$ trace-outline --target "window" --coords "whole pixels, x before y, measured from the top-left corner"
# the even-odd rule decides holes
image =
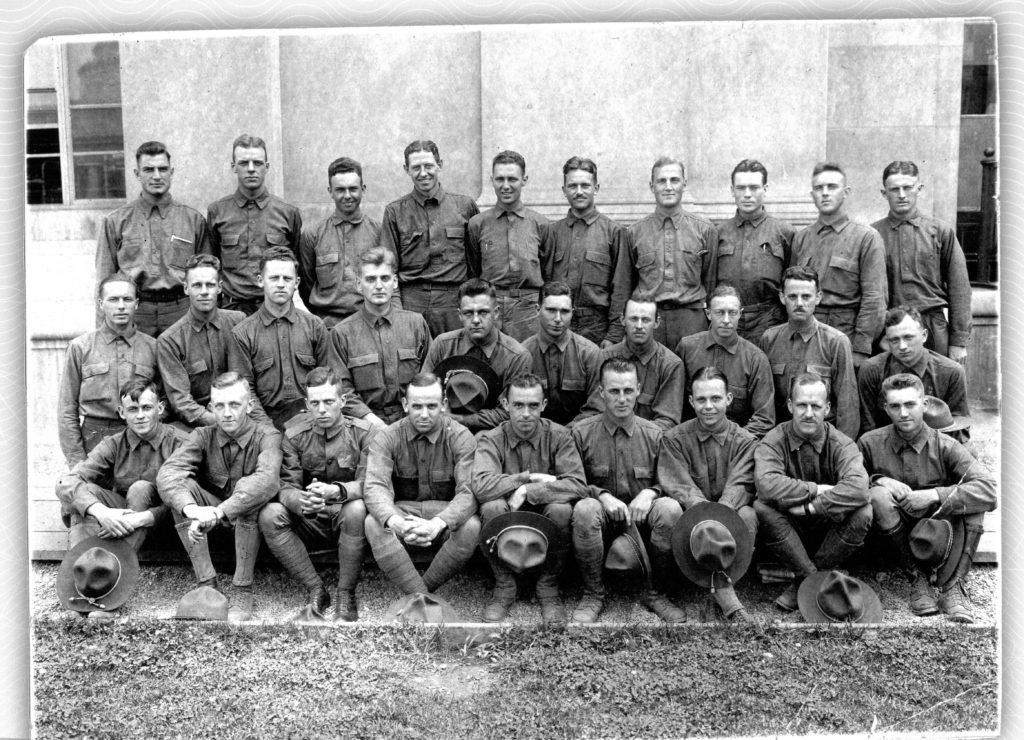
[[[27,198],[28,204],[58,204],[63,202],[58,111],[56,89],[42,89],[27,90],[26,112]]]
[[[964,38],[961,107],[961,115],[996,114],[996,91],[997,87],[996,66],[996,48],[995,25],[992,21],[972,22],[964,23]]]

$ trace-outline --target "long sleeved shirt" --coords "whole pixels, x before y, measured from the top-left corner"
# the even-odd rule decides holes
[[[972,320],[970,283],[965,256],[952,227],[944,222],[921,214],[916,209],[904,217],[891,215],[872,224],[881,236],[885,247],[889,306],[908,305],[923,311],[948,307],[949,345],[968,347]]]
[[[532,357],[532,373],[540,377],[547,403],[542,416],[560,424],[567,425],[576,418],[589,396],[595,392],[599,381],[598,375],[600,350],[594,343],[567,329],[558,342],[554,342],[542,331],[525,339],[522,344]]]
[[[472,468],[476,444],[472,434],[462,425],[451,419],[444,419],[439,427],[426,435],[419,433],[406,416],[378,433],[370,447],[364,491],[367,510],[384,526],[393,515],[403,516],[403,512],[395,503],[403,501],[445,501],[450,502],[438,515],[452,531],[458,529],[477,511],[477,504],[471,488]]]
[[[906,484],[913,490],[935,488],[939,497],[939,505],[929,516],[966,515],[991,511],[996,508],[996,481],[986,468],[970,454],[965,447],[950,437],[924,425],[912,439],[906,441],[892,424],[865,434],[858,441],[858,446],[863,455],[865,467],[873,481],[882,476],[892,478]]]
[[[633,361],[638,367],[638,390],[636,408],[636,416],[656,422],[665,431],[680,423],[684,389],[683,367],[680,358],[659,342],[652,341],[640,352],[633,348],[628,340],[603,348],[597,362],[598,369],[608,358],[619,357]],[[590,396],[580,415],[584,417],[602,413],[604,409],[604,402],[595,390]]]
[[[544,216],[520,204],[515,210],[507,210],[499,205],[473,217],[466,227],[468,270],[470,276],[483,278],[499,289],[539,288],[553,277],[557,264],[565,256],[557,253],[550,232],[551,224]]]
[[[722,431],[713,433],[703,428],[695,418],[676,427],[663,436],[658,456],[658,482],[663,494],[676,500],[685,509],[706,500],[723,503],[737,510],[752,503],[754,496],[754,450],[759,440],[730,420]]]
[[[886,306],[887,288],[884,245],[877,231],[868,226],[850,221],[848,217],[844,216],[831,225],[824,224],[820,219],[801,230],[794,237],[792,249],[792,264],[798,266],[811,266],[818,273],[822,297],[817,310],[836,309],[849,309],[856,313],[853,334],[850,338],[853,351],[870,356],[872,344],[881,331]]]
[[[400,284],[421,281],[460,284],[467,279],[466,229],[468,222],[480,212],[473,199],[468,196],[447,192],[439,184],[433,196],[425,196],[415,190],[386,206],[378,243],[394,252],[398,259],[398,277]]]
[[[882,383],[886,378],[899,373],[910,373],[921,379],[926,394],[940,398],[947,403],[952,414],[970,418],[970,412],[967,399],[965,370],[959,363],[930,350],[926,350],[919,362],[913,367],[906,366],[888,352],[881,353],[863,363],[857,377],[860,405],[861,433],[888,425],[890,420],[884,409],[881,393]]]
[[[157,488],[161,497],[174,511],[181,512],[186,505],[194,502],[186,483],[190,478],[204,490],[222,500],[220,507],[229,520],[255,512],[277,494],[280,486],[280,472],[282,460],[281,434],[271,426],[258,424],[251,419],[245,428],[234,438],[215,426],[198,427],[161,467],[157,477]],[[233,456],[229,447],[232,443],[238,447]]]
[[[264,293],[256,281],[260,257],[268,248],[280,246],[288,247],[298,257],[301,234],[301,216],[299,209],[264,190],[265,191],[252,200],[238,191],[209,205],[207,219],[212,253],[220,258],[222,265],[222,278],[227,295],[244,300],[260,300]]]
[[[360,255],[377,245],[381,225],[359,212],[345,218],[336,211],[316,224],[312,230],[303,230],[299,244],[299,293],[308,311],[320,317],[346,317],[362,306],[363,298],[358,286],[360,275]]]
[[[669,302],[686,305],[703,303],[711,286],[712,272],[718,240],[717,229],[711,222],[681,209],[671,214],[659,207],[650,215],[628,227],[630,253],[634,274],[633,285],[637,291],[652,295],[658,303]]]
[[[787,405],[790,383],[793,377],[804,372],[815,372],[824,379],[829,390],[828,398],[831,408],[826,418],[851,439],[856,438],[859,426],[859,404],[854,374],[852,353],[849,340],[843,333],[812,318],[811,326],[802,331],[796,330],[789,323],[768,329],[760,340],[760,348],[768,358],[775,385],[775,417],[777,422],[791,418]]]
[[[737,213],[731,218],[717,224],[718,241],[712,286],[727,282],[734,286],[740,295],[742,305],[748,310],[762,304],[770,304],[783,310],[777,294],[782,285],[780,276],[791,263],[791,248],[796,229],[786,222],[767,215],[763,207],[760,212],[749,219]]]
[[[675,352],[682,359],[685,388],[689,388],[694,374],[704,367],[714,366],[724,373],[728,381],[728,392],[732,393],[733,399],[727,410],[728,418],[742,426],[758,439],[775,426],[775,401],[771,367],[765,354],[754,344],[737,335],[732,343],[721,343],[710,330],[685,337],[678,343]],[[684,402],[683,419],[691,419],[696,416],[692,407]]]
[[[810,501],[832,521],[840,521],[869,501],[868,478],[861,453],[852,440],[827,422],[818,438],[805,440],[794,430],[792,421],[781,424],[767,434],[755,449],[755,484],[758,500],[783,511]],[[817,496],[817,484],[834,486],[829,490]],[[800,452],[803,446],[807,448],[803,460]]]
[[[362,307],[357,312],[334,327],[329,333],[334,355],[340,360],[335,367],[342,381],[343,391],[354,390],[355,394],[345,408],[345,413],[362,418],[371,412],[387,422],[397,420],[402,414],[401,399],[409,382],[419,372],[431,345],[429,330],[425,320],[421,314],[390,307],[383,316],[376,317]]]
[[[518,437],[509,420],[479,435],[473,467],[472,482],[473,491],[479,503],[510,497],[520,486],[525,486],[526,501],[535,505],[573,502],[587,496],[588,491],[581,457],[571,434],[566,428],[543,418],[532,438],[525,439]],[[545,473],[557,477],[554,482],[529,482],[529,473]]]
[[[210,398],[210,385],[216,377],[229,369],[228,351],[232,341],[231,330],[246,317],[242,312],[215,308],[208,320],[202,322],[191,310],[160,335],[157,341],[157,356],[160,374],[168,400],[177,417],[192,426],[200,425]]]
[[[659,447],[663,432],[658,425],[634,415],[624,424],[609,423],[603,414],[583,419],[571,429],[572,436],[582,459],[590,496],[597,497],[604,493],[609,493],[627,504],[643,489],[659,490],[655,483]]]
[[[593,207],[581,217],[570,209],[567,216],[551,225],[551,235],[556,253],[567,256],[556,265],[551,279],[566,282],[572,288],[574,308],[596,308],[606,313],[609,320],[607,339],[612,342],[622,341],[624,333],[621,317],[630,294],[632,274],[628,238],[625,228]]]
[[[140,380],[152,380],[157,377],[157,341],[131,326],[125,334],[117,334],[105,324],[100,329],[78,336],[69,343],[59,392],[59,437],[61,448],[70,467],[86,458],[79,417],[114,420],[119,418],[117,411],[123,391],[130,383]]]

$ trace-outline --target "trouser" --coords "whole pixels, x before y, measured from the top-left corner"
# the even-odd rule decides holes
[[[815,318],[819,321],[838,330],[848,337],[853,343],[859,309],[849,307],[823,307],[819,305],[815,313]],[[852,351],[870,355],[874,353],[874,344],[878,336],[871,337],[872,346],[866,348],[852,347]],[[881,330],[881,321],[877,329]]]
[[[738,332],[741,337],[757,345],[761,337],[768,328],[786,323],[787,319],[783,306],[777,301],[770,301],[743,307],[738,328]]]
[[[534,505],[527,502],[520,509],[524,511],[533,511],[542,514],[554,522],[559,536],[557,542],[549,543],[548,554],[540,569],[537,593],[538,597],[544,596],[557,595],[557,591],[552,595],[551,589],[561,572],[565,554],[571,537],[571,524],[573,503],[554,503]],[[501,498],[481,504],[479,514],[482,526],[495,517],[510,511],[507,498]],[[487,548],[482,546],[484,553],[493,568],[497,582],[512,577],[512,570]]]
[[[82,421],[81,428],[84,449],[87,456],[104,438],[126,429],[125,421],[119,418],[113,419],[85,416]]]
[[[134,317],[135,324],[138,330],[153,337],[157,337],[186,313],[190,305],[188,297],[181,293],[179,297],[173,300],[156,302],[140,299]]]
[[[496,288],[497,296],[498,327],[503,332],[520,342],[536,333],[539,310],[537,289],[518,289]]]
[[[753,505],[767,547],[794,567],[799,577],[810,575],[816,570],[832,569],[839,566],[862,545],[872,522],[872,509],[870,503],[866,503],[850,513],[840,521],[833,521],[819,512],[801,517],[790,516],[756,499]],[[808,554],[808,549],[815,549],[813,559]]]
[[[609,333],[609,323],[608,308],[588,307],[576,307],[574,309],[570,327],[572,331],[600,346],[603,340],[608,339],[612,344],[623,340],[623,332],[621,326],[618,327],[617,336]]]
[[[101,503],[108,507],[120,509],[130,509],[137,512],[149,511],[153,514],[155,526],[165,519],[169,508],[162,503],[154,483],[140,480],[132,484],[124,495],[91,483],[86,483],[88,490]],[[99,535],[100,529],[99,523],[92,515],[84,515],[72,508],[69,519],[69,548],[88,538]],[[140,528],[124,538],[138,553],[146,536],[148,528]]]
[[[371,514],[365,517],[366,536],[378,566],[404,593],[428,593],[434,591],[462,570],[471,557],[478,542],[480,530],[480,519],[475,514],[455,530],[447,529],[429,546],[424,548],[407,545],[392,531],[376,520]],[[451,502],[426,500],[428,501],[396,501],[396,505],[401,511],[429,520],[441,513]],[[410,551],[413,547],[417,550],[433,553],[431,563],[421,577],[412,561]]]
[[[674,351],[680,340],[685,337],[708,329],[709,324],[702,305],[697,303],[684,306],[673,302],[658,303],[658,312],[660,316],[660,322],[655,331],[655,339],[670,349]]]
[[[276,500],[267,504],[258,513],[258,526],[268,547],[292,578],[308,589],[323,584],[308,554],[307,545],[317,548],[336,547],[338,555],[338,589],[352,590],[358,581],[365,549],[363,523],[366,513],[364,502],[358,499],[341,504],[331,504],[310,519],[292,511]]]
[[[944,309],[936,308],[921,312],[924,327],[929,333],[923,346],[945,356],[949,356],[949,328]]]
[[[305,399],[302,398],[283,403],[277,406],[271,407],[265,406],[264,410],[275,427],[283,433],[286,426],[290,426],[294,419],[307,411]]]
[[[260,534],[257,521],[259,508],[240,513],[233,521],[223,520],[218,526],[233,528],[235,551],[235,568],[233,584],[240,587],[251,586],[254,580],[254,571],[260,543]],[[191,521],[178,510],[172,510],[175,527],[193,566],[198,581],[205,582],[213,579],[217,575],[209,555],[208,538],[204,537],[194,544],[188,540],[188,531]],[[218,506],[223,500],[205,490],[193,478],[184,482],[191,499],[186,505],[193,503],[202,506]]]
[[[249,316],[257,312],[263,303],[263,297],[243,298],[232,296],[223,291],[220,296],[220,307],[225,309],[232,310],[241,311]]]
[[[426,281],[416,281],[401,286],[401,298],[404,309],[423,315],[433,338],[442,333],[463,328],[459,314],[458,283],[442,283]]]

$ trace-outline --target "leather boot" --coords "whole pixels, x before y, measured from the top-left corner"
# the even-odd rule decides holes
[[[795,531],[790,531],[784,540],[767,544],[768,549],[784,563],[794,568],[796,575],[794,580],[774,602],[777,607],[785,611],[795,611],[798,607],[797,594],[803,579],[817,571],[815,564],[809,557],[803,544]]]
[[[837,528],[833,526],[828,531],[821,545],[815,554],[813,560],[817,570],[832,570],[840,567],[861,547],[862,543],[851,544],[842,539]]]
[[[970,605],[970,600],[966,592],[963,579],[955,579],[940,591],[938,604],[943,614],[951,621],[966,624],[971,624],[975,621]]]
[[[251,585],[236,586],[232,588],[230,596],[228,615],[228,621],[234,622],[247,621],[252,618],[254,610],[254,593]]]
[[[517,585],[513,572],[496,558],[490,559],[495,581],[494,588],[490,600],[483,610],[482,620],[486,622],[501,622],[507,618],[509,610],[516,599],[517,593]]]
[[[585,549],[577,546],[576,551],[576,559],[584,589],[582,597],[572,614],[571,621],[577,623],[591,623],[596,622],[604,606],[605,590],[603,581],[604,553],[603,545],[599,542],[596,547],[589,547]]]
[[[175,529],[189,557],[197,579],[201,585],[205,585],[209,581],[216,581],[216,571],[212,563],[206,537],[196,543],[192,543],[189,537],[190,520],[185,520],[175,525]]]
[[[674,604],[659,588],[664,588],[675,565],[670,552],[651,548],[650,555],[652,566],[652,575],[641,597],[641,601],[644,606],[668,623],[681,623],[687,620],[684,610]]]
[[[729,585],[728,586],[716,588],[712,593],[713,598],[721,610],[723,616],[726,621],[752,621],[737,596],[733,586]]]
[[[541,607],[543,625],[548,626],[557,626],[565,623],[566,617],[559,591],[558,579],[562,571],[565,555],[565,549],[557,551],[549,551],[535,586],[536,595]]]
[[[335,605],[334,620],[338,621],[353,622],[358,620],[358,616],[357,603],[355,593],[355,589],[345,589],[340,587],[335,590]]]
[[[313,586],[308,589],[307,603],[292,621],[319,621],[325,619],[328,610],[331,603],[331,597],[321,581],[317,585]]]

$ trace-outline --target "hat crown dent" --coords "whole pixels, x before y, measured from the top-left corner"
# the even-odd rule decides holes
[[[495,550],[499,558],[509,566],[520,571],[534,567],[543,563],[547,556],[549,543],[545,533],[533,527],[525,525],[513,525],[502,530],[497,536],[495,544]]]
[[[857,622],[863,617],[865,608],[864,595],[859,581],[836,571],[832,571],[825,577],[815,596],[815,602],[825,617],[832,622]]]
[[[951,426],[954,424],[954,418],[948,405],[945,401],[935,396],[930,395],[926,396],[928,404],[924,411],[924,419],[926,424],[930,427],[934,429],[942,430]]]
[[[408,623],[441,623],[445,621],[442,605],[428,595],[418,593],[396,614],[396,619]]]
[[[694,527],[690,534],[690,545],[691,551],[698,565],[707,570],[714,571],[725,571],[729,569],[734,561],[737,549],[736,542],[732,534],[724,524],[716,520],[707,519],[700,522]]]
[[[80,596],[71,598],[86,600],[91,604],[103,607],[95,602],[107,596],[117,587],[121,577],[121,563],[115,554],[101,547],[94,547],[83,552],[75,562],[73,568],[73,579],[75,588]]]
[[[948,560],[953,544],[953,530],[951,522],[946,519],[926,519],[919,522],[910,533],[909,542],[912,555],[924,565],[935,568],[939,568]]]

